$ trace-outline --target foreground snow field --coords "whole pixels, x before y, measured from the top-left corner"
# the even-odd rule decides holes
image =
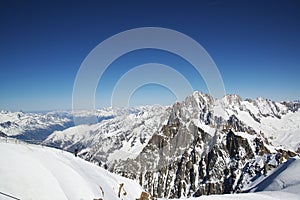
[[[30,199],[47,200],[45,199],[58,200],[68,199],[75,200],[92,200],[101,198],[105,200],[122,199],[134,200],[138,198],[143,190],[136,182],[111,173],[93,164],[76,157],[72,154],[67,152],[42,146],[26,144],[16,140],[8,140],[2,139],[0,142],[0,155],[1,159],[0,172],[0,192],[10,195],[23,200]],[[270,173],[265,179],[256,181],[254,185],[248,187],[253,191],[261,191],[261,192],[242,194],[219,195],[203,196],[196,198],[189,198],[192,200],[200,200],[205,199],[209,200],[234,199],[252,200],[253,199],[267,200],[282,199],[289,199],[293,200],[300,199],[300,178],[299,180],[300,163],[300,159],[292,159]],[[1,194],[0,199],[11,199]],[[120,188],[121,183],[125,184]]]
[[[23,200],[30,199],[47,200],[62,200],[66,199],[75,200],[91,200],[100,198],[113,200],[114,199],[125,199],[132,200],[140,197],[142,189],[136,182],[111,173],[93,164],[76,157],[70,153],[55,149],[21,143],[16,144],[15,141],[8,141],[2,140],[0,143],[0,155],[1,159],[0,170],[0,192],[10,195]],[[0,199],[11,199],[1,194]],[[124,184],[121,189],[119,185]],[[118,198],[119,193],[120,188],[120,198]]]

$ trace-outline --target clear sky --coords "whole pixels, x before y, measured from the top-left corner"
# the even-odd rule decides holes
[[[0,8],[0,109],[9,110],[23,110],[27,111],[61,109],[70,109],[72,104],[73,84],[78,70],[83,60],[92,49],[102,41],[115,34],[129,29],[141,27],[162,27],[177,30],[193,38],[205,48],[217,65],[223,79],[227,93],[237,93],[243,98],[250,98],[263,97],[278,101],[300,99],[300,1],[284,0],[280,1],[270,0],[257,1],[253,0],[247,1],[243,0],[183,1],[29,1],[1,0]],[[96,95],[96,107],[102,107],[109,106],[108,100],[115,85],[122,75],[135,66],[145,63],[154,62],[166,64],[180,71],[191,83],[194,89],[207,92],[204,82],[194,72],[187,62],[170,53],[157,50],[139,50],[120,57],[109,67],[100,81]],[[175,100],[174,96],[168,89],[155,85],[146,85],[135,92],[131,100],[132,105],[152,103],[163,104],[169,104]]]

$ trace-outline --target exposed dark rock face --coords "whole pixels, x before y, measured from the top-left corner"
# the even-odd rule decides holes
[[[298,101],[296,102],[283,102],[281,103],[288,107],[288,109],[292,111],[293,112],[299,111],[298,110],[300,107],[300,102]]]
[[[253,179],[264,174],[270,169],[275,167],[281,162],[290,157],[295,156],[293,152],[282,150],[271,153],[266,146],[267,140],[262,133],[258,133],[252,128],[246,125],[233,114],[226,120],[214,116],[211,112],[211,106],[214,102],[209,96],[203,95],[196,98],[188,97],[184,102],[175,104],[169,111],[170,116],[167,124],[154,134],[139,156],[135,159],[129,159],[115,164],[110,170],[130,178],[138,180],[145,190],[155,197],[173,198],[188,197],[197,197],[203,195],[232,193],[237,192],[241,192],[244,186]],[[237,109],[245,109],[238,103],[240,100],[238,96],[233,96],[232,99],[228,99],[229,104],[233,103],[237,105]],[[199,119],[200,123],[206,125],[205,128],[213,127],[215,131],[214,133],[198,126],[192,119]],[[279,112],[271,111],[274,115]],[[273,106],[275,110],[277,106]]]
[[[208,152],[202,151],[205,140],[211,137],[200,129],[196,129],[193,136],[191,144],[182,150],[181,155],[173,154],[177,156],[166,161],[164,155],[160,155],[160,148],[166,147],[168,143],[168,139],[163,136],[155,135],[144,150],[144,152],[139,159],[125,161],[115,166],[114,171],[127,177],[139,180],[140,184],[152,195],[155,197],[175,198],[216,194],[223,194],[241,191],[245,183],[255,176],[259,176],[267,172],[264,171],[276,166],[269,165],[270,160],[278,159],[278,162],[282,162],[283,160],[295,155],[290,152],[282,151],[277,155],[269,152],[264,145],[258,138],[254,139],[254,149],[251,147],[247,139],[236,135],[231,131],[218,135],[221,137]],[[260,162],[256,161],[259,157]]]
[[[10,128],[11,126],[18,127],[18,124],[14,123],[16,122],[7,121],[5,122],[0,123],[0,126],[3,128]]]
[[[1,131],[0,132],[0,137],[7,137],[7,135]]]
[[[235,131],[236,132],[246,132],[252,135],[256,133],[255,132],[252,128],[247,126],[242,122],[234,115],[232,115],[227,122],[227,127]]]

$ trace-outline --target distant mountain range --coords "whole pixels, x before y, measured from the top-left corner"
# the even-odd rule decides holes
[[[65,115],[60,115],[56,113],[52,112],[46,113],[47,114],[35,113],[12,112],[6,111],[0,111],[0,133],[4,136],[8,136],[13,137],[31,142],[41,142],[55,130],[63,130],[71,126],[75,126],[71,118]]]

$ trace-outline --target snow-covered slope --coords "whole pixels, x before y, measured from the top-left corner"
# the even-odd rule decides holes
[[[267,176],[259,178],[246,187],[248,188],[247,190],[245,186],[246,191],[256,192],[263,191],[279,191],[297,194],[300,199],[300,196],[300,159],[298,158],[291,158],[286,162],[282,164],[267,174]]]
[[[41,146],[22,143],[8,139],[8,143],[3,138],[0,142],[0,155],[1,161],[0,168],[0,199],[11,199],[1,193],[7,194],[23,200],[48,200],[65,200],[92,200],[101,198],[105,200],[124,199],[132,200],[140,197],[142,190],[140,186],[135,182],[120,176],[111,173],[93,164],[76,157],[72,154],[59,150]]]
[[[5,195],[9,195],[16,198],[24,200],[34,199],[41,200],[65,200],[89,200],[98,199],[109,200],[126,199],[131,200],[139,198],[143,190],[136,182],[111,173],[95,165],[76,157],[72,154],[60,150],[23,143],[19,141],[9,139],[7,143],[6,140],[0,140],[0,156],[2,160],[0,167],[0,199],[7,200],[13,199]],[[203,196],[196,198],[189,198],[186,200],[207,200],[236,199],[251,200],[255,199],[268,200],[277,200],[281,199],[290,200],[299,200],[300,194],[299,179],[300,163],[300,159],[293,159],[272,172],[263,180],[256,181],[257,185],[251,189],[256,189],[260,188],[261,192],[257,192],[244,194],[235,194]]]

